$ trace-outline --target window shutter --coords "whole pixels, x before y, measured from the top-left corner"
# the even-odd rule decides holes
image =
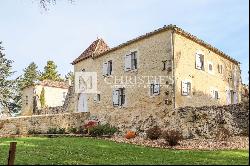
[[[155,95],[159,95],[160,93],[160,85],[158,84],[154,84],[154,93]]]
[[[200,70],[202,69],[201,57],[200,54],[196,54],[196,61],[195,65],[196,63],[196,68]]]
[[[153,96],[154,92],[154,84],[150,84],[150,96]]]
[[[131,54],[127,55],[125,55],[125,71],[127,71],[131,70]]]
[[[114,106],[118,106],[119,104],[119,90],[115,89],[114,91],[113,89],[113,96],[112,94],[113,100],[113,104]]]
[[[106,62],[104,63],[103,64],[103,75],[106,76],[108,72],[108,63]]]
[[[220,99],[220,94],[217,90],[217,98]]]
[[[186,81],[182,81],[182,87],[181,85],[182,89],[182,94],[183,96],[187,96],[188,94],[188,83]]]
[[[94,102],[97,102],[97,94],[95,94],[94,97]]]
[[[107,75],[111,75],[112,73],[112,61],[108,61],[107,74]]]

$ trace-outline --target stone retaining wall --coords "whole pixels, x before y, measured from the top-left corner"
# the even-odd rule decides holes
[[[17,134],[27,134],[29,130],[33,130],[38,131],[43,133],[47,132],[49,128],[63,128],[68,129],[74,127],[78,127],[81,125],[83,125],[85,120],[89,117],[89,113],[63,113],[65,114],[44,115],[40,115],[26,116],[16,117],[5,119],[0,120],[0,135]]]
[[[123,111],[111,112],[103,114],[97,114],[97,117],[101,120],[112,124],[118,127],[124,131],[129,130],[133,130],[139,133],[145,134],[146,130],[156,125],[166,130],[169,129],[180,130],[185,138],[211,138],[215,137],[219,130],[222,128],[229,130],[231,134],[235,135],[248,134],[249,128],[249,102],[243,103],[234,105],[222,106],[214,106],[192,107],[187,107],[181,108],[174,110],[168,111],[167,109],[162,111],[154,110],[147,110],[133,111],[129,110]]]
[[[215,137],[219,130],[222,128],[229,130],[231,134],[236,135],[242,135],[240,134],[248,135],[249,127],[249,102],[239,104],[226,106],[216,106],[192,107],[185,107],[170,111],[166,109],[167,110],[120,110],[116,112],[111,111],[108,113],[100,111],[100,114],[91,114],[91,116],[95,116],[103,123],[109,123],[117,127],[122,131],[133,130],[143,135],[147,129],[156,125],[160,126],[163,129],[172,129],[182,131],[184,138],[211,138]],[[19,133],[24,134],[31,130],[42,132],[46,132],[50,128],[67,128],[78,127],[84,123],[84,121],[90,117],[90,113],[62,113],[64,114],[44,115],[38,115],[22,117],[11,118],[0,120],[0,135],[9,134],[15,134]]]

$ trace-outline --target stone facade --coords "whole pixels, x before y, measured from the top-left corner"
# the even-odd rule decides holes
[[[240,103],[241,99],[241,79],[239,62],[231,58],[219,50],[206,43],[194,36],[174,26],[170,25],[144,35],[98,54],[88,52],[85,57],[83,54],[73,62],[75,72],[85,71],[86,72],[97,72],[97,85],[100,101],[95,101],[96,94],[86,94],[84,101],[88,111],[92,114],[99,115],[103,117],[110,114],[115,114],[118,116],[125,114],[135,117],[148,114],[164,114],[164,112],[170,112],[176,108],[188,106],[201,107],[199,106],[224,105]],[[156,77],[163,76],[169,78],[170,81],[166,81],[160,85],[160,93],[157,95],[150,95],[150,88],[147,83],[146,86],[119,86],[125,89],[125,104],[120,107],[113,106],[113,91],[115,87],[106,82],[113,82],[115,77],[142,77],[149,76]],[[135,51],[137,54],[137,70],[125,71],[125,56]],[[71,102],[75,104],[75,107],[71,107],[73,111],[79,112],[82,102],[81,94],[76,93]],[[204,70],[196,70],[196,53],[203,54],[204,58]],[[112,61],[112,73],[108,76],[103,76],[103,64],[108,61]],[[190,92],[186,97],[182,93],[182,81],[187,80],[191,83]],[[128,121],[127,116],[123,116],[119,121]],[[232,95],[236,100],[232,101]],[[218,65],[221,68],[219,73]],[[216,90],[217,96],[214,95]],[[210,72],[210,66],[212,69]]]
[[[49,128],[63,128],[67,129],[75,127],[76,128],[83,125],[85,120],[89,117],[89,113],[62,113],[64,114],[46,115],[40,115],[26,116],[9,118],[0,120],[0,135],[19,134],[27,134],[29,130],[34,130],[38,132],[46,133],[47,132]]]
[[[24,116],[28,116],[38,114],[44,114],[41,109],[42,109],[40,101],[40,97],[42,89],[44,89],[45,93],[45,110],[49,110],[49,107],[54,107],[63,106],[68,91],[68,87],[70,87],[65,83],[63,82],[49,81],[46,80],[42,82],[33,86],[30,86],[23,89],[22,94],[22,102],[21,115]]]
[[[194,41],[187,38],[187,37],[177,33],[174,33],[174,50],[175,54],[174,58],[175,86],[175,101],[176,107],[193,106],[193,107],[217,105],[226,105],[239,103],[241,100],[241,76],[239,64],[236,63],[219,55],[213,51],[205,47]],[[181,92],[183,80],[188,80],[191,84],[191,94],[187,96],[183,96]],[[195,68],[196,56],[197,53],[204,55],[204,70],[199,70]],[[214,90],[218,92],[218,98],[215,98],[213,95]],[[222,67],[221,72],[219,69],[220,64]],[[233,98],[231,98],[231,93],[233,93]],[[209,64],[210,66],[212,70],[209,70]]]

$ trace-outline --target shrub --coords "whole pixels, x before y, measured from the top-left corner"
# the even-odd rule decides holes
[[[85,130],[83,126],[80,126],[76,133],[79,134],[86,134]]]
[[[49,128],[47,132],[47,134],[57,134],[57,128]]]
[[[59,134],[65,134],[66,133],[65,130],[66,132],[65,128],[59,128],[56,133]]]
[[[148,138],[152,140],[156,140],[157,139],[161,136],[162,132],[162,130],[157,126],[155,126],[151,128],[146,131],[147,137]]]
[[[28,134],[42,134],[42,132],[34,130],[35,129],[30,129],[29,131],[28,129]]]
[[[89,120],[85,125],[84,123],[83,128],[87,129],[88,133],[89,135],[90,133],[90,129],[97,126],[98,125],[98,121],[94,120]]]
[[[110,125],[111,124],[106,124],[102,125],[100,124],[98,125],[93,127],[89,129],[89,133],[90,135],[95,137],[100,136],[106,135],[110,136],[114,134],[114,133],[118,131],[119,130],[115,127]]]
[[[128,139],[135,138],[136,134],[134,131],[129,131],[125,134],[125,138]]]
[[[16,134],[19,135],[20,134],[20,130],[19,127],[16,131]]]
[[[68,131],[70,133],[76,134],[77,132],[77,128],[69,128]]]
[[[168,144],[170,146],[174,146],[178,145],[179,141],[183,139],[182,134],[178,131],[172,130],[168,130],[170,131],[164,131],[162,134],[163,139],[165,139],[165,140]]]

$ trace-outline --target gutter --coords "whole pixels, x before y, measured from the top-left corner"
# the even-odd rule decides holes
[[[174,29],[171,33],[171,41],[172,55],[172,80],[173,78],[172,82],[173,80],[172,85],[173,95],[174,109],[176,108],[176,94],[175,79],[175,65],[174,61],[175,63],[174,58],[175,58],[174,55],[174,31],[175,33]]]

